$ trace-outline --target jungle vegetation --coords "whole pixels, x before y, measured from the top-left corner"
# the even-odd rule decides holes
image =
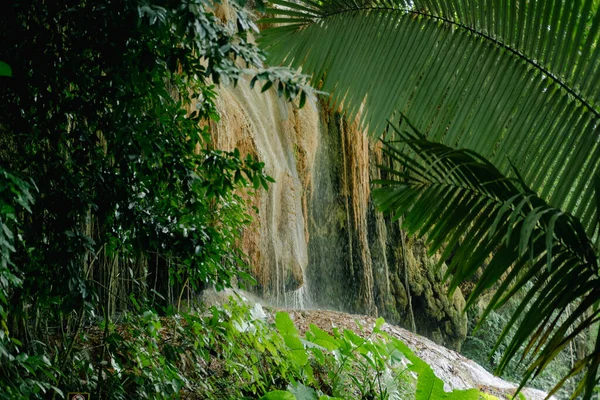
[[[243,77],[274,86],[288,99],[306,96],[305,78],[286,69],[263,67],[264,53],[249,41],[249,33],[258,31],[242,4],[231,3],[232,15],[227,21],[216,16],[212,3],[192,0],[167,2],[69,0],[60,2],[16,1],[0,6],[0,245],[0,399],[63,397],[69,389],[93,391],[95,398],[119,398],[131,393],[156,398],[178,393],[179,384],[171,364],[145,372],[155,376],[121,374],[122,361],[110,356],[114,350],[131,343],[131,335],[124,339],[115,334],[114,318],[126,310],[140,316],[138,327],[155,330],[156,312],[167,313],[191,292],[209,285],[219,288],[250,280],[243,256],[234,243],[251,219],[242,196],[267,185],[273,180],[264,173],[262,162],[237,150],[225,152],[211,146],[209,123],[219,119],[215,106],[215,83],[236,82]],[[152,368],[151,358],[165,356],[154,352],[150,341],[141,341],[128,361]],[[100,351],[85,351],[85,331],[101,324]]]
[[[261,34],[260,44],[269,53],[269,64],[301,67],[318,89],[331,93],[330,102],[343,108],[351,119],[356,117],[372,136],[382,138],[384,151],[394,162],[381,166],[381,177],[375,196],[381,210],[403,219],[405,229],[426,239],[432,253],[443,249],[442,261],[459,245],[448,270],[451,291],[483,267],[467,303],[472,306],[483,292],[495,285],[496,291],[484,315],[504,304],[529,282],[525,296],[498,340],[506,349],[496,369],[500,374],[521,347],[526,347],[522,360],[529,364],[521,384],[540,373],[556,355],[582,331],[595,325],[599,318],[600,283],[598,275],[600,212],[600,145],[598,128],[600,91],[600,11],[596,0],[517,0],[489,1],[463,0],[359,0],[301,1],[273,0],[262,22],[275,25]],[[573,366],[564,379],[582,373],[586,374],[572,395],[590,398],[598,381],[600,334],[593,349]],[[515,334],[506,337],[514,326]]]
[[[430,398],[430,392],[445,396],[442,383],[428,366],[397,340],[358,336],[350,331],[327,333],[314,327],[301,338],[287,314],[277,314],[274,323],[267,323],[265,311],[234,302],[223,307],[188,311],[180,303],[207,286],[222,288],[251,281],[243,255],[235,243],[251,220],[246,200],[259,188],[267,189],[273,180],[265,174],[263,162],[234,150],[229,153],[213,147],[209,125],[218,120],[215,85],[222,83],[258,84],[302,105],[312,92],[305,77],[285,68],[263,66],[264,54],[249,38],[258,29],[241,3],[230,3],[225,17],[213,3],[191,0],[169,2],[72,0],[63,2],[15,1],[0,10],[0,294],[0,399],[64,399],[69,392],[88,392],[93,399],[240,398],[354,399],[358,396],[377,399]],[[478,390],[469,390],[471,398],[478,399]]]
[[[348,396],[398,398],[404,378],[384,382],[383,373],[397,373],[399,351],[419,374],[414,395],[443,394],[432,372],[398,342],[368,342],[346,331],[330,336],[315,330],[302,339],[345,354],[344,360],[306,348],[284,315],[266,329],[249,310],[232,306],[203,316],[177,312],[182,299],[205,286],[225,287],[250,280],[242,253],[234,245],[250,219],[244,197],[271,183],[259,159],[212,147],[209,124],[217,120],[215,84],[239,82],[244,77],[302,105],[311,91],[305,77],[282,65],[302,66],[317,87],[332,94],[353,116],[364,103],[363,122],[375,136],[387,127],[385,149],[394,163],[383,168],[382,190],[377,194],[382,209],[405,216],[406,228],[426,236],[434,249],[459,243],[462,250],[450,268],[453,286],[489,260],[475,295],[503,279],[490,309],[503,303],[525,282],[534,282],[527,295],[531,308],[512,339],[503,366],[528,337],[534,339],[528,348],[535,357],[528,374],[537,373],[577,332],[597,322],[598,207],[592,178],[598,174],[597,98],[600,19],[595,1],[414,2],[338,1],[294,3],[278,0],[266,11],[283,16],[265,22],[283,24],[264,34],[262,43],[274,56],[265,68],[266,53],[249,39],[258,30],[241,2],[231,2],[233,13],[227,18],[218,17],[212,3],[198,0],[150,1],[73,0],[49,2],[15,0],[0,13],[0,398],[60,398],[73,389],[92,392],[96,398],[161,398],[231,391],[230,398],[270,396],[344,397],[345,384],[357,385]],[[578,363],[572,374],[586,372],[579,390],[591,396],[600,357],[599,343],[593,352]],[[209,366],[216,358],[225,368],[219,376]],[[561,306],[570,304],[572,313],[560,319]],[[312,365],[326,366],[333,374],[312,371]],[[241,360],[254,356],[258,361],[244,368]],[[351,380],[362,367],[363,381]]]

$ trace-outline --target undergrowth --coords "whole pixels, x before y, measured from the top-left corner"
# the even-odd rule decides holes
[[[14,399],[16,393],[26,393],[27,398],[63,398],[68,391],[90,392],[93,398],[126,399],[262,399],[266,400],[387,399],[491,399],[474,389],[444,393],[444,383],[435,376],[430,366],[416,356],[405,344],[382,331],[383,319],[378,319],[370,335],[361,335],[349,330],[334,329],[330,335],[313,324],[302,337],[287,312],[277,312],[273,318],[258,304],[253,307],[232,300],[221,308],[213,307],[204,312],[190,312],[161,317],[154,311],[123,315],[120,320],[82,329],[71,347],[71,355],[67,356],[58,344],[39,345],[38,353],[18,362],[22,365],[19,381],[1,381],[0,398]],[[26,384],[31,390],[22,390]]]

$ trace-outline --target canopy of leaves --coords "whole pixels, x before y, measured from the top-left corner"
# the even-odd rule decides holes
[[[430,140],[476,151],[488,159],[506,175],[511,171],[510,162],[517,166],[527,184],[551,205],[573,213],[580,219],[590,237],[597,235],[598,219],[590,177],[600,172],[600,143],[598,139],[600,88],[600,13],[594,1],[553,0],[549,1],[512,0],[498,1],[458,0],[447,1],[425,0],[332,0],[321,2],[277,0],[270,2],[279,7],[267,9],[274,17],[263,20],[280,25],[263,32],[260,44],[270,52],[270,63],[296,66],[311,74],[313,83],[332,95],[333,102],[342,103],[352,117],[361,109],[361,120],[375,136],[379,134],[395,110],[408,117]]]
[[[454,149],[427,140],[406,122],[401,129],[395,129],[399,139],[386,143],[384,150],[396,164],[403,166],[403,172],[384,166],[387,178],[378,182],[383,185],[373,193],[381,210],[404,216],[404,227],[412,234],[426,237],[431,254],[445,246],[440,263],[449,257],[451,250],[458,248],[445,275],[451,276],[450,291],[482,267],[483,271],[467,301],[467,307],[474,305],[484,291],[501,280],[483,315],[482,320],[494,309],[502,306],[519,291],[526,288],[526,294],[498,339],[495,349],[506,339],[513,326],[518,326],[497,367],[499,374],[519,351],[521,343],[527,343],[522,359],[528,356],[535,359],[528,368],[522,383],[538,373],[584,329],[599,321],[600,311],[593,306],[600,300],[597,258],[592,245],[579,221],[574,217],[548,205],[519,180],[506,178],[491,163],[472,151]],[[595,384],[598,352],[594,351],[576,365],[571,374],[575,375],[587,367],[588,385]],[[563,318],[569,305],[574,305],[574,311]],[[584,390],[583,381],[578,391]],[[533,285],[525,287],[532,279]]]

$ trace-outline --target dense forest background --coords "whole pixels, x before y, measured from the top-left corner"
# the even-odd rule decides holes
[[[0,254],[0,301],[2,376],[2,398],[28,397],[64,383],[62,372],[73,368],[73,345],[83,329],[101,319],[106,327],[116,312],[176,307],[187,294],[214,285],[218,288],[232,285],[232,280],[251,280],[235,242],[250,219],[242,194],[267,186],[269,179],[261,162],[236,150],[227,153],[211,147],[209,124],[219,118],[214,105],[214,83],[237,81],[243,74],[267,86],[275,84],[289,100],[301,92],[304,79],[280,68],[263,69],[261,51],[248,41],[248,34],[257,28],[241,5],[232,2],[232,20],[220,20],[204,2],[188,1],[159,5],[122,1],[16,2],[2,8],[0,60],[8,75],[0,78],[2,109],[0,117]]]
[[[344,7],[387,7],[386,3],[342,2],[272,2],[285,8],[256,8],[276,17],[263,19],[262,49],[253,42],[259,28],[242,0],[221,7],[202,1],[72,1],[60,2],[16,1],[2,9],[0,22],[0,398],[62,397],[74,386],[93,393],[99,398],[166,398],[194,392],[200,399],[225,390],[230,398],[267,396],[277,389],[279,398],[288,398],[283,389],[318,396],[402,398],[413,384],[418,399],[427,390],[445,396],[432,372],[399,342],[370,342],[369,355],[361,353],[366,341],[346,332],[330,336],[314,329],[305,339],[328,350],[342,351],[349,363],[308,349],[285,316],[277,316],[278,337],[258,322],[257,311],[234,305],[206,316],[189,314],[167,321],[203,289],[250,285],[254,282],[240,246],[245,228],[252,223],[252,197],[272,184],[261,159],[236,149],[217,149],[212,130],[218,121],[216,84],[259,86],[303,107],[314,92],[305,73],[312,73],[312,84],[344,101],[351,121],[366,102],[361,122],[381,130],[390,114],[397,105],[386,96],[366,95],[373,87],[361,69],[346,69],[344,47],[352,42],[345,37],[336,19],[332,36],[346,39],[325,51],[330,42],[317,40],[325,24],[310,24],[345,12]],[[498,169],[484,157],[499,157],[493,135],[469,136],[477,151],[452,148],[462,136],[452,143],[435,142],[444,116],[455,118],[453,102],[461,96],[442,85],[439,103],[403,93],[420,112],[400,109],[386,132],[385,159],[376,197],[380,209],[388,212],[412,234],[424,236],[431,252],[441,251],[452,291],[474,274],[478,275],[467,305],[472,305],[490,288],[498,289],[485,312],[508,327],[498,334],[509,343],[492,363],[504,370],[515,355],[532,353],[524,381],[541,371],[583,331],[597,330],[599,289],[597,282],[598,201],[594,200],[598,145],[595,135],[594,84],[560,97],[565,82],[550,77],[552,99],[570,113],[563,119],[588,134],[580,143],[575,127],[561,132],[559,122],[535,125],[571,140],[575,150],[566,151],[536,133],[528,144],[543,141],[536,157],[523,156],[524,179],[509,159]],[[591,49],[577,45],[581,66],[590,58],[587,76],[594,77],[600,52],[596,38],[600,25],[597,3],[590,0],[578,6],[589,19],[576,26],[577,13],[558,1],[553,9],[527,5],[523,19],[555,21]],[[591,396],[596,385],[600,348],[585,341],[577,358],[566,359],[560,375],[571,378],[569,390]],[[409,3],[408,19],[432,11],[438,23],[453,14],[461,24],[464,3],[454,14],[435,2],[418,7]],[[420,380],[413,382],[397,370],[395,351],[405,355]],[[570,166],[567,172],[551,163],[555,176],[535,172],[557,155]],[[491,310],[507,303],[514,294],[520,303],[509,318]],[[499,115],[522,117],[522,129],[536,104],[517,112],[499,108]],[[362,40],[371,40],[396,26],[387,19],[379,32],[365,32]],[[355,371],[366,371],[351,393],[343,388]],[[423,75],[388,67],[382,72],[415,77],[419,87]],[[490,115],[498,96],[485,96],[482,115]],[[216,357],[229,375],[217,375],[209,364]],[[236,375],[248,353],[255,357],[243,376]],[[252,320],[251,340],[238,327]],[[429,38],[448,34],[441,22]],[[483,82],[496,88],[504,81],[483,77]],[[460,191],[466,188],[487,198],[486,202]],[[581,282],[571,293],[561,290],[569,282]],[[456,398],[479,398],[479,391],[466,392]],[[464,45],[449,43],[445,56]],[[539,78],[538,72],[525,69],[522,76]],[[164,338],[162,327],[168,326],[173,336]],[[498,121],[500,139],[508,129]],[[424,71],[431,64],[406,66]],[[264,47],[273,53],[269,68]],[[370,22],[368,13],[361,26],[378,26]],[[494,338],[486,337],[479,340],[489,347]],[[519,76],[520,65],[505,76]],[[435,76],[456,81],[456,74]],[[394,378],[383,386],[384,372]],[[528,83],[527,90],[547,90]],[[357,92],[336,89],[347,84]],[[577,175],[580,166],[591,179]],[[226,379],[243,382],[238,389]],[[446,216],[452,208],[460,218]],[[436,80],[423,93],[432,93]],[[472,67],[489,66],[485,60]],[[484,51],[492,60],[498,54]]]

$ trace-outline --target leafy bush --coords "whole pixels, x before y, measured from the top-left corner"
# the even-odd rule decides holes
[[[86,349],[95,348],[102,358],[93,368],[89,365],[74,366],[70,386],[91,391],[112,399],[136,397],[153,399],[172,398],[217,399],[403,399],[479,399],[481,393],[475,389],[446,393],[443,382],[435,376],[430,366],[416,356],[405,344],[382,331],[383,318],[378,320],[370,335],[364,337],[350,330],[336,330],[330,334],[313,325],[302,337],[287,313],[277,312],[273,320],[258,304],[251,308],[247,304],[231,301],[222,308],[211,307],[206,313],[186,313],[169,317],[159,317],[156,313],[147,312],[142,315],[127,315],[120,324],[101,327],[88,331],[76,345],[75,355],[83,360]],[[100,350],[102,329],[109,330],[104,350]],[[96,357],[88,352],[88,359]]]
[[[72,354],[60,389],[54,388],[59,395],[66,390],[88,391],[98,398],[122,399],[133,398],[157,399],[174,398],[199,399],[295,399],[300,400],[353,399],[460,399],[464,400],[495,399],[474,389],[443,392],[444,383],[435,376],[430,366],[420,359],[402,342],[389,336],[380,329],[384,321],[379,318],[370,335],[335,329],[331,335],[312,324],[302,337],[287,313],[277,312],[273,318],[258,305],[251,308],[246,304],[231,301],[220,308],[213,307],[203,313],[192,312],[164,317],[150,311],[141,314],[126,314],[118,324],[104,322],[81,333],[72,347]],[[33,382],[37,390],[29,390],[26,395],[32,399],[44,397],[43,390],[53,389],[54,374],[39,374],[36,381],[28,380],[21,384],[21,394],[26,393],[22,385]],[[0,393],[0,398],[17,398],[18,391]],[[59,365],[47,359],[42,367],[50,371],[50,365]],[[60,353],[46,350],[47,357],[53,358]]]
[[[229,6],[229,19],[218,19],[214,4],[201,0],[179,0],[172,2],[85,0],[46,2],[19,0],[3,7],[0,13],[0,68],[0,322],[0,396],[24,399],[66,384],[73,367],[90,380],[92,361],[72,350],[84,330],[102,315],[108,329],[116,312],[128,310],[142,311],[175,303],[182,296],[206,285],[229,286],[237,277],[248,278],[245,260],[236,245],[242,230],[251,221],[244,199],[271,181],[259,160],[235,150],[228,152],[213,148],[209,126],[219,118],[215,105],[215,85],[221,82],[237,82],[246,76],[252,82],[274,87],[290,101],[298,95],[305,100],[308,89],[303,76],[282,68],[263,68],[264,55],[250,39],[257,29],[248,12],[235,0]],[[158,384],[163,377],[147,379]],[[98,375],[101,383],[111,376]]]

